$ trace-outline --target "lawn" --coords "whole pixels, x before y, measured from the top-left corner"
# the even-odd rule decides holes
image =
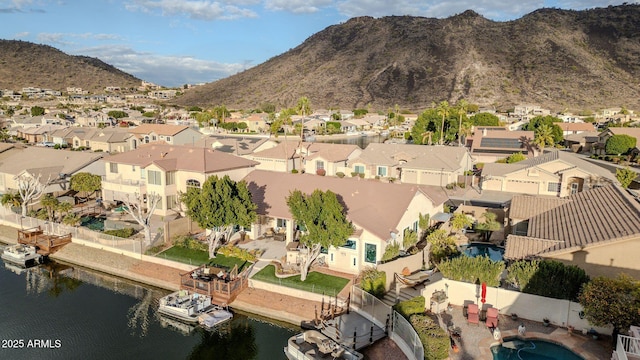
[[[241,272],[245,267],[250,265],[250,263],[235,257],[230,257],[220,254],[216,254],[216,258],[212,259],[209,259],[208,252],[204,251],[186,248],[177,246],[174,246],[157,255],[157,257],[193,265],[201,265],[207,263],[212,266],[218,265],[221,267],[232,269],[237,263],[238,267],[238,271]]]
[[[300,280],[300,275],[297,275],[285,278],[279,278],[275,276],[275,265],[268,265],[252,277],[253,279],[266,282],[288,287],[316,293],[325,294],[332,296],[336,296],[347,284],[350,280],[343,278],[324,274],[316,272],[310,272],[304,282]]]

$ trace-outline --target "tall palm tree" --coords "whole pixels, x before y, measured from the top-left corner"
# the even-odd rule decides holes
[[[311,114],[311,108],[309,99],[305,95],[304,97],[299,98],[295,109],[298,115],[302,116],[300,134],[300,141],[299,148],[300,164],[301,168],[303,167],[302,146],[304,130],[304,126],[305,116]]]
[[[553,130],[551,126],[544,124],[535,130],[535,137],[534,142],[539,148],[542,154],[546,145],[550,145],[554,143]]]
[[[466,122],[461,125],[461,129],[459,131],[459,135],[464,137],[463,145],[464,144],[466,143],[466,139],[472,134],[472,124],[468,122]]]
[[[447,102],[446,100],[439,103],[436,110],[437,110],[437,114],[442,116],[442,124],[440,134],[440,139],[439,144],[441,145],[443,144],[444,134],[444,128],[445,118],[449,116],[450,112],[450,107],[448,101]]]
[[[466,114],[468,110],[469,105],[467,101],[463,99],[459,100],[457,105],[458,109],[459,117],[458,138],[459,146],[463,146],[461,139],[462,119],[463,114],[467,115]]]

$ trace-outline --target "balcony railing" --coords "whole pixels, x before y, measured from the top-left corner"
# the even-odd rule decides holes
[[[640,357],[640,339],[638,338],[622,335],[618,335],[616,351],[615,352],[618,360],[628,360],[630,355],[636,358]]]
[[[130,186],[146,186],[146,180],[142,180],[125,179],[119,178],[111,179],[107,179],[106,176],[102,176],[102,182],[105,183],[117,184],[121,185]]]

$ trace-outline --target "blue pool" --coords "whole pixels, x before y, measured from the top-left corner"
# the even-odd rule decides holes
[[[461,252],[467,256],[472,257],[484,256],[489,257],[493,261],[503,261],[503,259],[505,248],[501,247],[492,244],[482,243],[470,243],[472,244],[462,245],[461,248]]]
[[[103,231],[104,229],[104,225],[105,217],[87,216],[83,216],[82,218],[81,216],[81,221],[80,226],[86,227],[92,230],[97,231]]]
[[[522,340],[518,338],[504,339],[503,345],[497,345],[490,348],[493,355],[493,360],[585,360],[567,348],[561,345],[543,340]]]

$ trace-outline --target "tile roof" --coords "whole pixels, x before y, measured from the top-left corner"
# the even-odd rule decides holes
[[[255,158],[287,159],[299,158],[297,151],[299,144],[298,137],[295,137],[293,141],[289,139],[285,142],[284,140],[275,147],[263,150],[262,151],[253,153],[252,157]]]
[[[410,168],[431,169],[455,171],[464,166],[462,162],[467,151],[465,147],[460,147],[436,145],[431,146],[410,144],[394,144],[370,143],[362,152],[359,157],[351,162],[362,162],[367,164],[386,165],[390,166],[403,163],[400,167]]]
[[[591,162],[586,160],[581,156],[569,151],[563,151],[552,149],[540,155],[517,163],[518,164],[523,165],[527,167],[531,167],[540,165],[557,160],[563,161],[569,164],[573,167],[577,167],[585,171],[611,180],[615,180],[615,176],[611,171]]]
[[[533,248],[531,244],[526,245],[517,243],[527,241],[549,240],[558,242],[538,253],[547,253],[575,248],[580,248],[604,242],[614,241],[640,235],[640,207],[638,203],[619,187],[614,185],[610,185],[593,189],[569,196],[564,204],[529,218],[527,237],[518,237],[513,241],[508,240],[506,245],[508,250],[512,245],[521,248]],[[514,249],[511,253],[517,253]]]
[[[486,163],[482,169],[482,175],[485,179],[491,176],[504,176],[513,172],[518,171],[527,167],[526,165],[521,165],[522,161],[515,163],[510,164],[502,163]]]
[[[313,142],[314,143],[305,142],[301,145],[303,146],[303,151],[310,155],[305,156],[308,160],[320,157],[326,160],[332,162],[345,161],[349,159],[349,156],[356,152],[360,151],[360,147],[358,145],[325,143]]]
[[[399,231],[395,228],[412,200],[419,191],[424,194],[437,206],[447,200],[446,193],[440,187],[403,184],[394,184],[357,178],[346,178],[328,177],[306,174],[292,174],[259,170],[255,170],[245,177],[254,200],[258,206],[258,213],[280,218],[292,218],[285,200],[292,190],[297,189],[305,193],[312,193],[316,188],[324,191],[330,190],[336,193],[345,206],[347,217],[357,226],[365,229],[381,239],[387,239],[391,231]]]
[[[142,124],[133,128],[129,128],[129,132],[133,134],[148,134],[153,132],[159,135],[173,136],[189,128],[188,126],[180,125],[156,124]]]
[[[0,166],[1,172],[15,176],[26,170],[33,175],[42,174],[44,179],[46,174],[51,174],[53,168],[57,168],[54,173],[56,175],[60,173],[73,174],[88,165],[102,158],[105,154],[90,152],[80,152],[41,147],[27,147],[25,148],[17,148],[11,149],[0,154]]]
[[[209,135],[211,136],[204,137],[195,142],[194,146],[210,148],[214,148],[219,151],[240,155],[247,155],[253,153],[253,151],[261,145],[270,140],[269,138],[249,137],[230,137]]]
[[[582,131],[591,132],[595,131],[595,126],[591,123],[568,123],[561,122],[563,123],[555,123],[564,131]]]
[[[559,244],[560,242],[556,240],[549,240],[532,238],[524,236],[508,235],[506,243],[504,258],[510,260],[515,260],[527,258],[540,253]]]
[[[566,203],[566,202],[571,201],[565,198],[561,198],[550,196],[517,195],[513,195],[509,211],[509,217],[515,219],[528,219]]]
[[[576,134],[572,134],[566,135],[565,134],[564,139],[570,141],[579,142],[583,140],[581,139],[584,139],[588,142],[593,142],[598,141],[598,137],[599,133],[595,131],[585,131],[587,132],[583,132]]]
[[[485,131],[475,131],[472,143],[472,152],[480,152],[488,150],[503,150],[514,151],[521,149],[528,151],[527,146],[533,141],[534,135],[534,131],[521,131],[487,130]]]
[[[180,170],[204,173],[209,173],[248,167],[253,167],[258,164],[257,162],[225,153],[217,150],[200,147],[177,145],[173,145],[157,143],[157,144],[142,145],[138,149],[110,156],[104,160],[110,162],[134,165],[145,167],[154,164],[167,171],[173,171]]]

